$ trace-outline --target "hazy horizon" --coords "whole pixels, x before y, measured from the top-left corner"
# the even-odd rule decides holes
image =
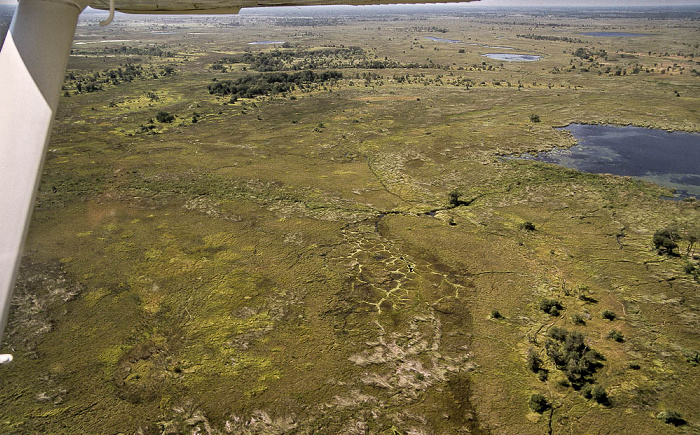
[[[599,0],[564,1],[550,0],[481,0],[472,2],[474,5],[490,7],[540,7],[544,6],[551,7],[623,7],[627,6],[634,7],[654,6],[654,7],[677,6],[700,6],[700,0],[671,0],[664,4],[659,4],[659,0],[617,0],[613,1]],[[0,0],[0,5],[16,5],[18,0]],[[396,4],[400,4],[399,0]]]

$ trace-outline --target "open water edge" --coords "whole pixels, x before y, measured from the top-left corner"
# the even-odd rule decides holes
[[[569,168],[589,173],[607,173],[624,176],[629,176],[653,182],[676,190],[676,198],[680,199],[691,196],[700,197],[700,133],[676,132],[638,127],[602,125],[571,124],[560,129],[569,131],[577,141],[577,145],[568,149],[558,149],[536,155],[522,155],[521,158],[557,164]]]

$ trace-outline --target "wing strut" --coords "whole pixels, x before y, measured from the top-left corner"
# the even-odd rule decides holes
[[[7,319],[14,287],[14,280],[22,255],[22,250],[39,181],[52,123],[58,102],[78,17],[86,5],[79,1],[63,0],[21,0],[15,12],[11,25],[0,54],[0,341]],[[0,362],[12,358],[7,356],[0,356]]]

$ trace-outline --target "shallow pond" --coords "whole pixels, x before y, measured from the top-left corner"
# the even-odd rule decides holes
[[[530,155],[522,156],[524,158],[557,164],[584,172],[593,173],[608,173],[618,175],[631,176],[676,189],[676,196],[680,198],[691,196],[700,197],[700,133],[668,132],[664,130],[637,127],[621,126],[572,124],[562,129],[569,131],[576,138],[578,145],[568,149],[558,149],[534,156]]]
[[[460,43],[464,43],[462,41],[435,37],[430,36],[426,36],[425,38],[435,42],[443,42],[456,44]]]
[[[284,41],[255,41],[253,42],[249,42],[248,45],[276,45],[283,44],[286,42]]]
[[[505,61],[521,61],[530,62],[540,60],[542,56],[534,55],[523,54],[501,53],[489,53],[484,55],[485,56],[491,59]]]
[[[651,36],[650,34],[640,33],[618,32],[586,32],[581,34],[586,36],[605,37],[634,37],[647,36]]]

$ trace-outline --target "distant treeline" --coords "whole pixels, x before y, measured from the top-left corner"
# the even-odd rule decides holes
[[[128,83],[138,79],[143,80],[170,76],[176,73],[175,67],[168,65],[157,67],[152,66],[146,67],[140,64],[127,63],[119,67],[93,72],[81,73],[77,71],[69,71],[66,75],[63,87],[64,95],[73,90],[77,93],[89,93],[104,90],[104,85],[111,85],[115,86],[124,83]]]
[[[406,28],[405,30],[409,32],[420,32],[441,33],[446,33],[449,31],[446,29],[433,26],[413,26],[415,27]]]
[[[123,45],[115,48],[109,48],[109,47],[102,49],[107,53],[117,54],[122,55],[141,55],[161,57],[171,57],[175,54],[171,51],[167,51],[155,46],[146,47],[144,48]]]
[[[290,91],[303,86],[313,83],[321,83],[335,80],[342,79],[342,73],[335,71],[329,71],[318,73],[311,71],[304,71],[291,74],[283,73],[261,74],[250,74],[234,80],[228,80],[216,81],[208,85],[209,93],[223,96],[227,96],[247,98],[264,95],[273,95]]]
[[[138,56],[167,57],[174,57],[175,53],[171,51],[168,51],[156,46],[140,47],[122,45],[118,47],[109,47],[99,48],[98,50],[80,49],[71,50],[71,54],[78,55],[98,55],[102,54],[113,55]]]
[[[575,38],[563,37],[551,36],[531,34],[518,34],[517,37],[522,38],[537,40],[559,41],[563,42],[574,43],[583,43],[582,39]]]
[[[430,64],[404,63],[393,61],[386,58],[382,59],[369,59],[365,50],[359,47],[329,47],[320,49],[312,49],[304,48],[275,50],[268,52],[244,53],[232,56],[223,57],[211,65],[210,69],[226,72],[229,64],[248,64],[250,69],[261,72],[280,71],[290,70],[294,71],[325,68],[333,69],[344,68],[376,69],[395,68],[426,68],[434,66]]]

